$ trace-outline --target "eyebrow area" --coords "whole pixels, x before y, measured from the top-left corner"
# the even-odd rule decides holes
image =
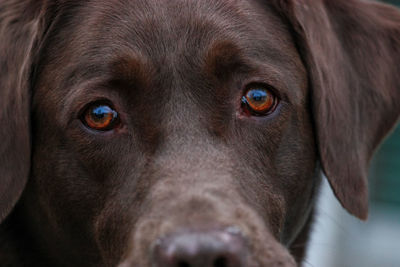
[[[231,74],[242,70],[243,71],[247,70],[250,68],[248,63],[239,47],[234,43],[230,41],[218,41],[213,43],[207,52],[206,52],[204,68],[206,73],[220,79],[224,80],[229,78]]]

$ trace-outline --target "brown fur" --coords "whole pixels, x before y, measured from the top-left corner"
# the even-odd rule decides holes
[[[151,266],[150,249],[157,239],[183,229],[238,227],[249,244],[250,256],[245,266],[296,266],[302,262],[312,222],[315,199],[323,170],[343,208],[361,219],[366,219],[368,203],[366,173],[369,160],[377,146],[394,125],[400,114],[400,13],[391,6],[355,0],[272,0],[179,0],[87,1],[5,0],[0,2],[0,138],[0,263],[5,266]],[[247,117],[240,113],[240,99],[247,85],[254,82],[270,84],[282,100],[273,115],[265,117]],[[120,114],[123,127],[104,133],[93,132],[82,124],[79,116],[85,105],[99,99],[111,101]]]

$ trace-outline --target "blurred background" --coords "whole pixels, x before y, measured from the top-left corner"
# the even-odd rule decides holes
[[[370,191],[370,207],[369,218],[367,222],[362,222],[351,216],[343,209],[335,198],[326,180],[324,181],[318,204],[317,215],[313,233],[304,267],[400,267],[400,125],[385,141],[376,154],[372,162],[369,179]]]
[[[368,222],[362,222],[351,216],[343,209],[335,198],[326,180],[324,181],[319,200],[317,214],[313,233],[308,251],[308,255],[304,263],[304,267],[400,267],[400,127],[399,125],[385,141],[375,155],[369,172],[370,198],[370,210]],[[400,7],[400,0],[384,1]]]

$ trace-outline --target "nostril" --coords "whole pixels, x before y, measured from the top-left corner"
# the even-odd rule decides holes
[[[213,267],[225,267],[229,266],[227,264],[227,259],[223,256],[222,256],[218,257],[218,258],[214,260]]]
[[[227,263],[228,262],[226,258],[223,256],[219,256],[221,257],[216,258],[213,263],[212,267],[229,267]],[[177,267],[191,267],[191,266],[188,262],[184,261],[180,261],[177,263]]]
[[[190,264],[184,261],[179,261],[177,265],[177,267],[191,267]]]

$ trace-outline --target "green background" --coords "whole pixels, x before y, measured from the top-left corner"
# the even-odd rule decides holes
[[[372,202],[389,205],[395,207],[400,211],[400,126],[398,126],[385,141],[377,152],[372,162],[372,165],[370,173],[370,193]],[[386,1],[382,1],[400,6],[400,0],[388,0]]]

